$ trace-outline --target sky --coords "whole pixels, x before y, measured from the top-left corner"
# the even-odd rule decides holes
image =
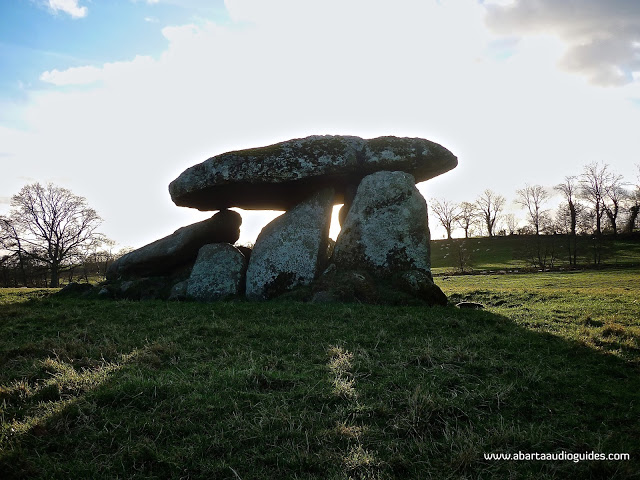
[[[511,206],[517,189],[529,184],[555,185],[592,162],[603,162],[630,182],[635,179],[635,164],[640,163],[640,1],[634,0],[393,0],[1,0],[0,13],[0,214],[8,213],[10,197],[26,184],[52,182],[86,198],[104,220],[101,230],[121,246],[138,247],[213,214],[173,205],[167,187],[183,170],[216,154],[318,134],[343,134],[371,138],[383,135],[426,138],[449,148],[459,159],[458,168],[417,186],[427,200],[473,201],[487,188],[505,196]],[[244,211],[240,242],[250,242],[276,213]],[[445,235],[431,216],[432,239]]]

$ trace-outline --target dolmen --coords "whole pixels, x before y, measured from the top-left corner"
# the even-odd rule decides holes
[[[217,212],[210,219],[179,229],[172,234],[121,257],[109,267],[102,294],[122,298],[144,299],[149,298],[209,301],[231,298],[243,298],[260,301],[279,297],[318,302],[349,302],[445,305],[448,299],[434,283],[430,271],[430,236],[426,201],[415,185],[452,169],[458,160],[449,150],[434,142],[418,138],[383,137],[367,139],[351,136],[311,136],[264,147],[224,153],[187,169],[169,185],[169,194],[176,205]],[[233,208],[286,211],[262,229],[252,249],[236,245],[242,218]],[[328,237],[333,205],[341,203],[340,232],[335,242]]]

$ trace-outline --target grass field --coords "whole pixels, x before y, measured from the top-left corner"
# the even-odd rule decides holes
[[[441,240],[432,240],[431,245],[431,253],[432,273],[439,274],[452,272],[460,268],[459,252],[462,245],[467,253],[467,269],[479,271],[488,270],[503,270],[531,268],[531,264],[526,259],[526,252],[535,246],[535,236],[514,235],[510,236],[486,237],[463,239]],[[608,236],[604,240],[603,255],[602,262],[604,266],[615,267],[640,267],[640,237],[621,236],[616,239]],[[546,250],[552,246],[556,258],[555,267],[568,267],[568,249],[566,237],[543,237]],[[579,237],[577,243],[579,265],[590,266],[593,262],[593,241],[588,237]]]
[[[485,303],[486,310],[358,305],[320,305],[280,302],[256,304],[245,302],[212,304],[83,300],[54,297],[51,290],[1,290],[0,303],[0,478],[188,478],[269,479],[273,478],[558,479],[640,479],[640,269],[590,272],[438,277],[437,281],[453,302],[469,300]],[[630,453],[630,461],[493,461],[484,459],[484,453],[567,452]]]

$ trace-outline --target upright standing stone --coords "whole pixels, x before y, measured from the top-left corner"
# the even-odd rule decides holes
[[[340,268],[380,271],[397,271],[416,270],[430,271],[430,236],[428,222],[427,206],[424,198],[417,189],[412,175],[401,171],[381,171],[365,177],[360,184],[350,209],[345,219],[335,245],[332,261]]]
[[[296,206],[264,227],[257,239],[249,261],[246,283],[246,296],[250,299],[257,300],[270,298],[299,285],[309,285],[317,275],[319,267],[326,259],[330,222],[335,193],[333,188],[327,188],[316,193],[312,197]]]
[[[333,270],[328,269],[316,286],[316,298],[321,294],[321,298],[335,297],[347,300],[351,297],[360,301],[408,303],[414,298],[429,305],[447,305],[447,298],[438,286],[434,284],[430,271],[430,239],[426,202],[415,186],[413,175],[399,171],[381,171],[365,177],[360,184],[336,242],[332,258]],[[366,277],[357,272],[372,273],[375,281],[365,283]]]
[[[226,243],[206,244],[200,249],[187,284],[186,293],[187,297],[202,301],[213,301],[241,294],[244,288],[244,284],[246,268],[246,261],[244,255],[235,247]]]

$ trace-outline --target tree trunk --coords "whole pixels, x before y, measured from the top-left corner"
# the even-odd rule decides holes
[[[57,288],[59,285],[59,264],[55,263],[51,265],[51,267],[50,288]]]
[[[613,236],[616,237],[617,235],[617,208],[613,211],[606,207],[605,212],[612,226],[613,232]]]
[[[572,201],[569,201],[569,206],[571,222],[571,235],[574,236],[576,235],[577,215],[576,211],[575,206]]]
[[[634,227],[638,216],[640,212],[640,205],[636,205],[630,208],[630,216],[627,225],[626,230],[629,234],[633,233]]]
[[[25,268],[24,259],[23,255],[22,255],[20,249],[18,252],[18,257],[20,272],[22,279],[22,284],[24,287],[28,287],[27,280],[27,276]]]
[[[488,236],[491,237],[493,236],[493,225],[489,218],[486,219],[486,224],[488,231]]]
[[[595,212],[596,214],[596,233],[599,237],[601,234],[601,220],[603,212],[601,206],[601,204],[597,203],[596,204]]]

